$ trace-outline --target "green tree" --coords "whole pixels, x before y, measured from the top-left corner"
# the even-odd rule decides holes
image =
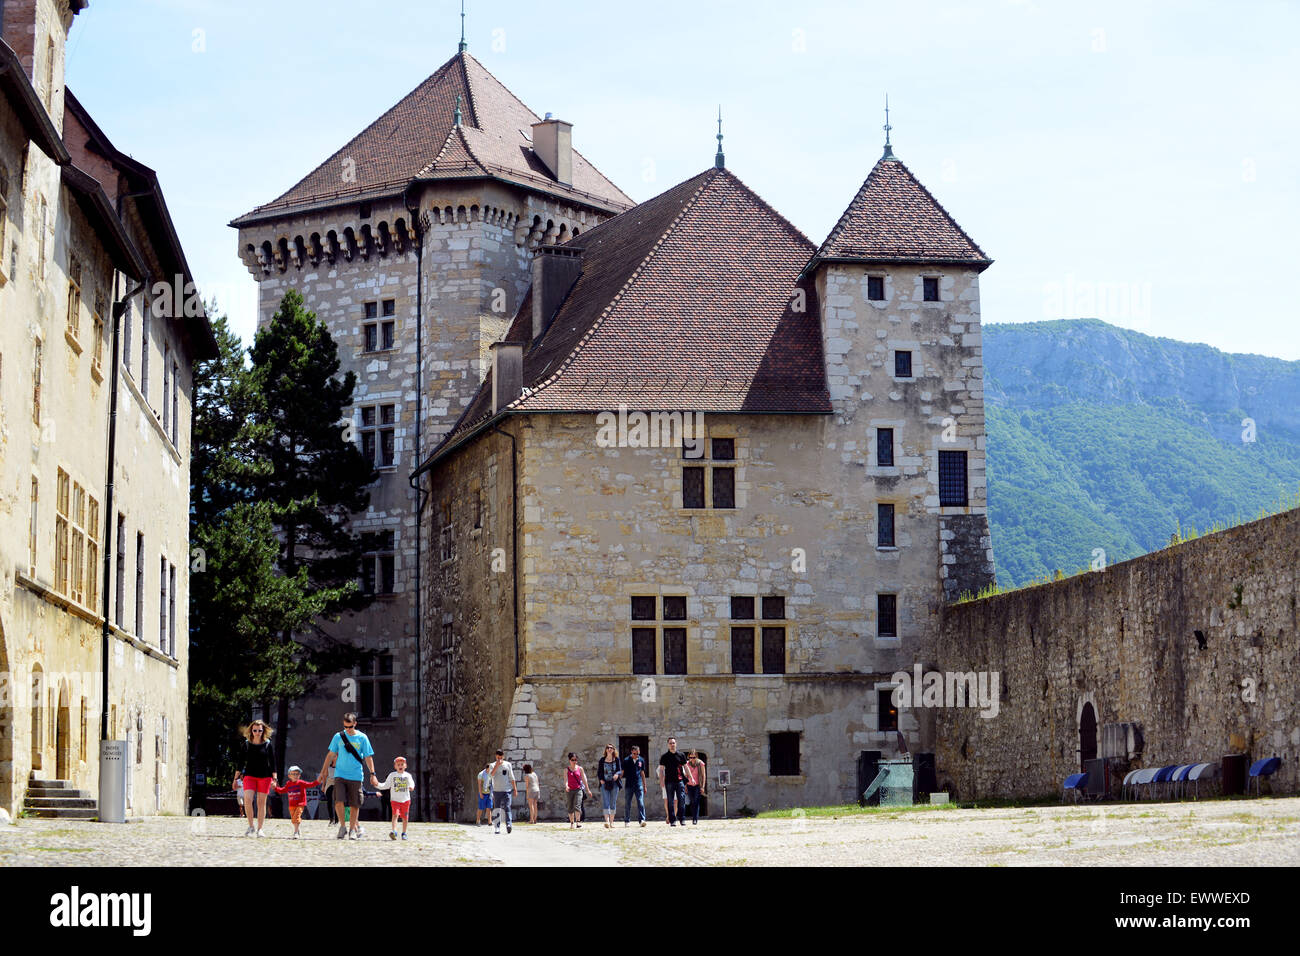
[[[277,727],[286,728],[290,701],[310,689],[312,675],[333,672],[360,658],[360,654],[325,631],[318,623],[321,617],[337,619],[341,612],[363,608],[371,599],[357,586],[361,568],[361,538],[350,530],[350,515],[366,510],[374,470],[350,439],[350,417],[356,374],[341,375],[337,348],[326,326],[305,308],[300,294],[290,290],[269,323],[258,332],[251,351],[252,381],[258,397],[254,405],[255,455],[269,470],[256,481],[256,500],[270,504],[280,548],[278,567],[284,578],[304,578],[321,600],[321,610],[308,626],[283,627],[280,637],[283,646],[299,664],[304,683],[283,685],[276,695],[278,706]],[[285,734],[278,735],[277,763],[284,768]]]

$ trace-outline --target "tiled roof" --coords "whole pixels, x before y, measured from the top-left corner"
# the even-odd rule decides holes
[[[634,203],[575,150],[571,185],[559,184],[532,152],[530,125],[541,120],[470,55],[462,52],[452,57],[422,83],[283,195],[234,221],[238,224],[286,208],[379,192],[387,188],[398,189],[415,177],[444,178],[491,175],[612,211],[626,210]],[[455,135],[454,116],[458,95],[461,99],[462,135]]]
[[[824,259],[903,262],[908,261],[969,263],[985,267],[992,262],[901,161],[888,156],[878,162],[815,256],[813,262]]]
[[[810,241],[726,169],[711,168],[567,243],[582,250],[582,272],[541,339],[524,353],[524,393],[510,409],[525,412],[616,410],[621,402],[633,409],[747,413],[825,414],[831,411],[825,380],[818,308],[810,283],[796,296],[796,278],[814,249]],[[491,416],[491,374],[435,456]],[[531,292],[523,303],[505,340],[525,342],[531,338]]]

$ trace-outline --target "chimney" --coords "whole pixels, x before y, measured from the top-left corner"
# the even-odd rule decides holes
[[[572,151],[571,136],[572,124],[565,121],[554,119],[551,113],[547,113],[543,121],[532,124],[533,151],[559,183],[572,185]]]
[[[518,398],[522,391],[522,377],[523,343],[497,342],[490,346],[492,357],[492,413],[495,414]]]
[[[540,339],[544,334],[561,304],[581,274],[582,264],[582,250],[565,246],[544,246],[539,248],[532,262],[532,311],[533,341]]]

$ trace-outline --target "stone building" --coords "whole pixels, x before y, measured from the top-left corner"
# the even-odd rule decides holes
[[[86,3],[66,0],[5,0],[0,6],[0,459],[0,760],[0,805],[13,815],[31,778],[63,780],[94,797],[97,791],[101,736],[129,740],[129,813],[185,812],[186,781],[189,434],[192,361],[215,354],[215,341],[193,291],[190,274],[154,172],[116,149],[63,84],[64,45],[73,19]]]
[[[992,581],[992,553],[987,530],[978,277],[991,262],[888,148],[825,241],[816,246],[728,170],[720,149],[714,167],[564,243],[543,244],[532,261],[531,281],[473,401],[416,472],[429,497],[422,594],[425,767],[437,812],[456,817],[473,811],[472,776],[496,747],[540,770],[551,814],[567,751],[593,762],[608,741],[624,752],[636,742],[654,765],[670,733],[730,774],[732,808],[830,804],[854,800],[862,751],[897,754],[901,730],[915,751],[932,742],[934,728],[900,717],[890,701],[891,677],[934,638],[944,600]]]
[[[633,204],[574,148],[571,123],[534,114],[467,52],[463,40],[459,52],[401,100],[280,197],[234,220],[240,255],[259,285],[259,323],[268,322],[286,291],[296,289],[338,343],[342,370],[357,373],[352,422],[358,444],[377,470],[367,511],[354,517],[354,529],[368,536],[363,586],[376,596],[367,609],[321,627],[334,638],[376,652],[372,663],[325,680],[316,694],[291,706],[286,742],[288,756],[322,754],[344,710],[357,710],[374,738],[382,764],[401,752],[421,778],[417,625],[419,499],[410,479],[421,453],[449,431],[479,387],[490,358],[489,347],[501,338],[528,285],[533,252],[539,245],[564,242]]]

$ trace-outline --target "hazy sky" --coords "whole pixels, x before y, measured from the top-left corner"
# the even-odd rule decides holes
[[[881,154],[884,96],[889,93],[895,152],[995,261],[980,282],[986,323],[1093,316],[1146,333],[1208,343],[1225,350],[1300,359],[1300,310],[1293,298],[1299,207],[1300,5],[1280,3],[893,3],[528,2],[468,0],[468,50],[530,107],[574,122],[574,146],[634,198],[642,201],[713,164],[716,107],[722,103],[727,167],[819,243]],[[294,184],[453,55],[459,35],[459,0],[389,3],[262,0],[97,0],[75,20],[69,43],[68,84],[119,148],[157,169],[192,268],[205,295],[216,295],[247,342],[255,325],[255,285],[236,255],[236,233],[225,224]]]

